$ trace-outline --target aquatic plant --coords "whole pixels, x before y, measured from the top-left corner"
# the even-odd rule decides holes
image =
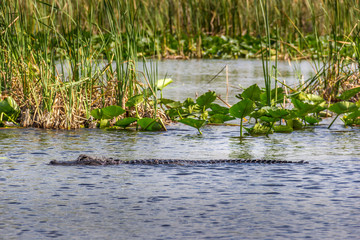
[[[333,120],[328,127],[329,129],[338,117],[338,116],[342,114],[355,112],[359,111],[359,107],[354,103],[346,101],[342,101],[331,105],[329,108],[329,110],[335,113],[336,113],[336,117]],[[351,116],[351,118],[357,117],[357,113],[355,113],[355,116]]]
[[[12,97],[6,97],[4,100],[0,101],[0,124],[1,124],[5,121],[9,121],[15,124],[17,124],[17,119],[20,113],[20,111],[19,107],[15,101]]]
[[[100,2],[86,1],[81,2],[75,1],[54,2],[50,4],[43,1],[27,0],[25,1],[0,1],[0,8],[0,49],[0,93],[10,93],[21,109],[21,125],[49,128],[77,128],[83,125],[88,119],[93,108],[100,109],[107,106],[114,105],[125,107],[125,102],[133,96],[143,93],[140,73],[136,71],[137,53],[137,40],[139,36],[133,5],[119,1],[104,1]],[[152,111],[151,107],[142,109],[141,114],[145,114],[149,111],[156,115],[157,110]],[[104,15],[97,15],[99,9]],[[152,68],[147,75],[152,74]],[[84,7],[87,11],[80,11]],[[111,63],[115,62],[116,68]]]
[[[245,98],[245,99],[239,102],[234,105],[229,109],[229,113],[233,116],[240,119],[240,137],[242,137],[243,119],[247,116],[251,114],[255,108],[255,103],[251,100],[247,98]]]
[[[199,130],[208,123],[219,124],[235,119],[229,113],[229,109],[213,102],[218,98],[214,91],[210,91],[205,93],[198,97],[195,101],[191,98],[187,98],[184,102],[175,101],[167,99],[160,99],[160,103],[162,104],[167,108],[166,113],[171,119],[195,128],[198,130],[199,134],[203,133]]]
[[[284,96],[277,74],[277,59],[311,59],[315,70],[314,76],[294,91],[318,94],[328,102],[336,102],[343,93],[359,86],[359,11],[354,7],[359,4],[359,0],[343,1],[284,1],[268,0],[240,2],[236,0],[187,1],[149,0],[130,1],[122,0],[106,0],[102,1],[82,0],[78,1],[68,0],[51,2],[31,0],[0,2],[0,97],[11,96],[20,108],[20,125],[49,128],[79,128],[88,120],[92,110],[117,105],[129,112],[129,117],[158,119],[165,115],[158,108],[159,104],[166,107],[173,120],[192,118],[218,124],[230,120],[234,117],[212,103],[202,103],[202,97],[210,101],[214,96],[204,96],[195,100],[187,100],[183,102],[171,102],[162,98],[163,88],[171,81],[166,78],[158,81],[156,61],[145,64],[143,73],[138,71],[138,60],[149,56],[182,58],[199,57],[218,58],[259,57],[263,59],[265,91],[254,88],[253,97],[244,92],[242,99],[253,100],[257,108],[247,117],[253,117],[262,124],[278,128],[276,122],[265,122],[269,114],[261,108],[265,105],[278,108]],[[292,104],[297,106],[291,114],[305,124],[315,124],[319,121],[318,114],[323,105],[291,96]],[[355,111],[343,114],[349,124],[357,122]],[[339,99],[345,101],[358,101],[358,92],[349,99]],[[294,117],[285,121],[295,121]]]
[[[197,129],[200,135],[202,135],[202,133],[200,129],[201,128],[206,125],[207,121],[205,120],[189,118],[184,118],[177,121],[181,123],[182,123],[191,127],[193,127]]]

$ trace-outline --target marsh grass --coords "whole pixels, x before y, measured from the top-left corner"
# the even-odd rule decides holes
[[[315,91],[325,96],[331,101],[342,91],[359,85],[359,10],[354,6],[359,6],[360,0],[312,1],[242,0],[178,0],[140,0],[136,1],[118,0],[67,0],[59,1],[15,0],[13,1],[0,1],[0,97],[12,96],[21,108],[21,125],[49,128],[78,128],[86,122],[92,109],[116,104],[124,107],[128,99],[139,94],[144,94],[146,101],[139,107],[145,116],[158,116],[156,91],[157,67],[154,62],[142,73],[137,71],[139,57],[143,58],[148,56],[189,58],[194,57],[224,58],[251,57],[263,57],[265,86],[270,89],[272,78],[277,79],[275,66],[270,65],[269,59],[310,59],[314,65],[315,76],[300,87],[302,91]],[[134,114],[135,109],[128,109],[128,115]]]
[[[116,104],[124,107],[127,100],[142,91],[139,74],[137,70],[137,40],[139,36],[136,11],[129,2],[111,1],[104,0],[101,7],[97,1],[87,1],[84,5],[79,1],[64,1],[62,5],[55,1],[50,4],[42,1],[1,1],[1,24],[1,66],[0,95],[10,94],[18,102],[22,111],[21,118],[21,125],[48,128],[78,128],[89,118],[91,109]],[[154,83],[153,69],[149,69],[146,76],[152,76],[149,82]],[[151,109],[154,105],[147,104],[142,110],[147,112],[147,108],[155,115]],[[95,14],[100,7],[105,14],[105,17]],[[87,15],[82,15],[84,7]],[[114,61],[115,68],[111,67]],[[129,115],[133,110],[129,109]],[[107,63],[104,67],[102,62]]]

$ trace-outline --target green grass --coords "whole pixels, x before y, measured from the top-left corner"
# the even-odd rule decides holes
[[[264,78],[268,96],[270,90],[276,82],[276,63],[278,59],[311,59],[317,74],[300,87],[302,91],[317,92],[330,101],[342,92],[359,84],[359,8],[360,0],[283,1],[271,0],[254,0],[250,1],[234,0],[139,0],[135,1],[119,0],[65,0],[61,1],[37,0],[0,1],[0,101],[8,95],[14,98],[22,110],[22,126],[62,128],[77,128],[89,117],[92,109],[114,105],[118,105],[124,108],[128,99],[139,94],[146,94],[143,109],[153,108],[151,115],[156,118],[158,100],[156,96],[157,65],[153,64],[142,73],[137,71],[138,60],[153,56],[160,58],[178,56],[185,58],[240,58],[262,58],[264,63]],[[270,59],[275,60],[275,65],[271,65]],[[147,97],[148,91],[153,96]],[[355,64],[351,69],[348,65]]]

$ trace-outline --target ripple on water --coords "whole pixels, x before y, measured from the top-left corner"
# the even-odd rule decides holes
[[[21,138],[21,147],[14,146],[14,150],[2,154],[8,159],[0,159],[0,184],[3,194],[0,194],[0,236],[6,239],[42,239],[49,238],[68,239],[72,238],[117,239],[263,239],[357,239],[360,234],[359,182],[360,168],[359,144],[349,140],[360,138],[352,133],[331,133],[325,128],[283,135],[274,134],[270,137],[248,138],[240,144],[237,128],[229,127],[220,128],[214,127],[207,129],[209,136],[198,137],[188,128],[176,128],[163,134],[130,133],[116,132],[77,130],[75,135],[59,131],[25,130],[26,132],[11,130],[12,134],[3,141],[17,142]],[[254,158],[290,160],[307,159],[311,164],[297,165],[222,164],[191,166],[122,166],[100,167],[56,167],[48,165],[49,159],[72,160],[85,151],[99,156],[112,154],[123,159],[146,158],[182,158],[187,159]],[[336,149],[328,143],[329,135],[332,142],[340,145]]]

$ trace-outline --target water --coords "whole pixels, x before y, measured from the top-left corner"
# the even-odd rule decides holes
[[[195,60],[186,61],[178,60],[158,61],[159,73],[159,78],[169,77],[176,81],[166,87],[164,91],[164,97],[179,100],[184,100],[188,97],[194,98],[196,93],[200,95],[205,92],[211,90],[221,95],[224,100],[226,99],[226,77],[225,70],[218,74],[227,64],[228,68],[229,94],[229,101],[232,105],[238,101],[234,96],[240,92],[239,89],[248,87],[253,84],[257,83],[260,87],[264,87],[264,80],[262,62],[258,60],[247,60],[243,59],[235,60]],[[278,61],[278,80],[291,87],[295,86],[314,75],[313,65],[305,61],[301,62],[294,62],[290,64],[288,62]],[[140,71],[144,64],[139,63]],[[152,64],[148,63],[148,69]]]
[[[28,129],[0,129],[0,239],[223,239],[359,239],[360,233],[360,128],[344,128],[338,120],[330,130],[326,129],[331,120],[325,120],[320,126],[287,134],[273,134],[268,137],[248,137],[241,143],[239,139],[239,128],[235,126],[209,126],[204,129],[202,136],[197,135],[197,130],[181,125],[170,126],[167,132],[108,131],[97,129],[82,129],[71,131]],[[134,165],[95,167],[78,166],[67,167],[46,165],[51,159],[72,160],[82,153],[116,157],[126,159],[151,158],[212,159],[223,158],[256,158],[290,160],[308,160],[311,164],[301,165],[222,164],[191,166],[146,166]]]

